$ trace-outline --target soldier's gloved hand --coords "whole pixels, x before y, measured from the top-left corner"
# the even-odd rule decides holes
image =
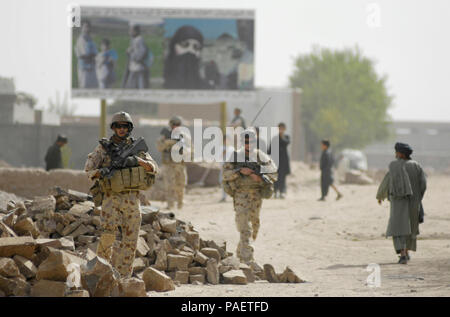
[[[124,167],[134,167],[138,166],[138,159],[134,156],[131,156],[127,157],[124,163]]]
[[[105,167],[101,168],[100,167],[99,172],[101,177],[105,177],[105,176],[109,171],[109,169]]]

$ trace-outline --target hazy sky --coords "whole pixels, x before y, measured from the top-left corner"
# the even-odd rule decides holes
[[[0,32],[2,45],[0,51],[0,76],[14,78],[17,90],[29,92],[38,97],[40,109],[45,106],[49,97],[54,98],[56,90],[70,92],[70,28],[66,26],[67,13],[66,8],[68,3],[78,3],[82,5],[152,7],[211,8],[243,8],[256,10],[255,84],[259,87],[288,87],[288,78],[292,71],[294,57],[311,51],[313,45],[331,48],[339,48],[359,46],[365,55],[376,61],[376,69],[379,74],[387,74],[389,93],[395,96],[394,106],[390,111],[393,118],[399,120],[419,120],[450,121],[450,1],[446,0],[404,0],[377,0],[222,0],[164,0],[160,1],[140,0],[102,0],[80,1],[56,0],[1,0],[0,5]],[[95,115],[99,113],[99,100],[74,99],[78,115]],[[376,3],[380,9],[380,27],[370,27],[368,23],[368,5]]]

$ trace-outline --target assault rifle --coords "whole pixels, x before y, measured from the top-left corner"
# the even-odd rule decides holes
[[[140,137],[133,142],[133,143],[125,145],[121,147],[117,147],[108,151],[108,153],[111,157],[111,166],[102,168],[101,170],[101,174],[103,177],[110,178],[113,176],[116,170],[124,168],[125,163],[126,159],[130,156],[136,155],[140,152],[148,152],[148,147],[143,137]]]
[[[234,163],[235,169],[232,171],[236,172],[240,171],[241,168],[248,168],[254,171],[254,173],[262,178],[264,182],[268,183],[269,184],[273,184],[273,182],[268,176],[263,173],[261,173],[261,167],[258,163],[254,162],[236,162]]]

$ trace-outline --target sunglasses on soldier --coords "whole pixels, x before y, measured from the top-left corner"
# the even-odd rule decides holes
[[[128,123],[123,124],[115,123],[114,122],[113,127],[119,129],[121,128],[128,129],[130,128],[130,124]]]

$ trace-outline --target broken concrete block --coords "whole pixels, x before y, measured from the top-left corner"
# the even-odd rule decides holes
[[[167,264],[168,266],[167,259],[167,255],[166,251],[162,248],[157,253],[157,257],[154,265],[152,266],[156,269],[163,271],[167,270]]]
[[[227,257],[221,261],[222,264],[226,266],[230,266],[234,268],[232,269],[238,270],[240,265],[240,261],[237,257],[231,256],[229,257]]]
[[[169,233],[176,233],[176,220],[169,219],[165,218],[163,218],[159,220],[159,222],[161,227],[161,231]]]
[[[91,221],[92,225],[96,226],[98,228],[102,227],[101,226],[101,218],[98,216],[94,216]]]
[[[98,256],[93,259],[85,264],[81,266],[81,281],[83,288],[89,291],[90,296],[97,297],[106,297],[111,296],[112,291],[117,287],[120,275],[106,260]]]
[[[96,257],[98,255],[95,252],[88,248],[86,251],[86,253],[85,258],[89,261],[90,261]]]
[[[144,281],[141,280],[136,278],[129,278],[127,279],[120,279],[118,284],[119,290],[119,296],[122,297],[146,297],[146,287]]]
[[[78,220],[66,226],[62,232],[62,236],[66,236],[75,231],[82,223],[82,221],[80,220]]]
[[[240,270],[243,271],[247,278],[247,282],[249,283],[253,283],[255,280],[255,276],[253,270],[247,265],[243,263],[241,263],[239,267]]]
[[[223,280],[225,284],[239,284],[243,285],[247,284],[247,278],[243,271],[241,270],[232,270],[223,274]]]
[[[68,213],[73,215],[77,217],[82,217],[82,216],[87,214],[93,210],[94,208],[94,203],[89,201],[85,201],[83,202],[77,203],[73,205],[70,209]]]
[[[40,196],[38,197],[34,197],[33,201],[32,201],[30,206],[27,210],[29,216],[33,217],[37,214],[42,213],[46,213],[50,214],[54,212],[56,207],[56,201],[54,197],[55,196]]]
[[[143,270],[149,265],[146,265],[145,258],[138,257],[134,259],[133,266],[133,272],[138,272]]]
[[[82,235],[86,234],[89,230],[84,224],[80,224],[77,229],[70,233],[69,236],[73,237],[74,239],[81,235]]]
[[[188,271],[176,271],[175,273],[174,280],[180,283],[181,284],[188,284],[189,282],[189,275],[190,275]]]
[[[194,261],[202,265],[206,265],[206,263],[208,259],[208,257],[202,253],[201,252],[197,252],[194,257]]]
[[[51,247],[57,249],[74,251],[75,249],[75,245],[72,236],[66,236],[68,237],[63,237],[59,239],[36,239],[36,244],[40,246],[41,248],[44,247]]]
[[[19,255],[15,255],[13,259],[15,262],[20,271],[20,273],[24,275],[27,279],[35,277],[37,272],[37,268],[36,267],[32,261],[24,257]]]
[[[64,224],[60,222],[61,223],[57,223],[56,228],[56,232],[60,234],[62,237],[65,226]]]
[[[186,256],[180,255],[169,254],[167,257],[168,270],[171,271],[178,270],[183,271],[187,271],[188,267],[188,265],[192,262],[191,258]]]
[[[271,283],[278,283],[280,282],[278,277],[272,265],[268,264],[264,264],[264,273],[267,280],[268,281]]]
[[[204,284],[205,282],[205,275],[198,274],[200,275],[190,275],[189,278],[189,283],[192,284]]]
[[[1,222],[2,222],[7,226],[11,228],[14,226],[15,222],[18,217],[14,212],[10,212],[10,213],[6,215],[1,218]]]
[[[66,290],[67,287],[65,282],[54,281],[50,280],[39,280],[38,282],[31,287],[31,294],[29,294],[33,297],[64,297]]]
[[[205,241],[205,242],[208,248],[212,248],[216,249],[219,253],[221,258],[225,258],[227,256],[226,247],[226,242],[224,241],[221,242],[220,245],[214,241],[213,240],[212,240]]]
[[[6,296],[29,296],[30,292],[30,285],[20,277],[8,278],[6,278],[2,276],[0,276],[0,291],[4,292]]]
[[[12,237],[0,238],[0,257],[11,257],[15,255],[21,255],[29,259],[32,259],[36,246],[35,242],[33,238],[28,236],[26,237]]]
[[[81,243],[86,244],[92,243],[96,241],[97,237],[95,236],[94,236],[81,235],[77,237],[77,241]]]
[[[32,235],[34,239],[38,237],[40,233],[33,222],[33,221],[30,217],[26,217],[17,221],[14,225],[13,230],[19,235]]]
[[[217,262],[218,263],[220,262],[221,258],[219,251],[213,248],[203,248],[199,251],[208,257],[209,258],[214,258]]]
[[[145,283],[146,289],[148,291],[152,290],[162,292],[173,290],[175,289],[174,283],[170,277],[163,273],[153,268],[150,267],[144,270],[143,279]]]
[[[279,279],[280,283],[303,283],[304,281],[300,278],[288,267],[287,266],[282,274],[277,275]]]
[[[218,267],[218,263],[215,259],[211,258],[209,259],[208,259],[206,268],[207,274],[207,280],[210,284],[217,285],[219,282],[219,276],[220,278]]]
[[[189,231],[187,232],[183,232],[183,235],[188,243],[195,251],[200,249],[200,242],[199,233],[194,231]]]
[[[202,267],[192,267],[188,268],[188,271],[190,275],[202,275],[206,276],[206,269]]]
[[[68,253],[64,251],[52,248],[48,248],[50,252],[46,260],[39,265],[38,270],[36,274],[36,279],[39,280],[44,279],[49,280],[66,282],[68,276],[72,271],[72,267],[71,263],[82,265],[86,263],[86,261],[82,259]]]
[[[49,219],[41,222],[43,227],[41,231],[46,231],[44,232],[52,233],[56,232],[57,224],[55,220],[53,219]]]
[[[12,277],[18,277],[20,274],[19,269],[13,259],[9,258],[5,258],[3,257],[1,258],[0,259],[0,275],[7,278]]]
[[[9,226],[4,223],[0,221],[0,238],[7,237],[17,237],[17,235]]]
[[[231,266],[228,266],[220,264],[218,267],[220,275],[221,274],[223,274],[229,271],[235,269]]]
[[[145,257],[150,250],[150,249],[147,244],[144,238],[143,237],[139,237],[137,242],[136,255],[140,257]]]
[[[57,197],[56,198],[56,210],[60,211],[61,210],[69,210],[72,206],[72,205],[68,196],[59,196]]]

